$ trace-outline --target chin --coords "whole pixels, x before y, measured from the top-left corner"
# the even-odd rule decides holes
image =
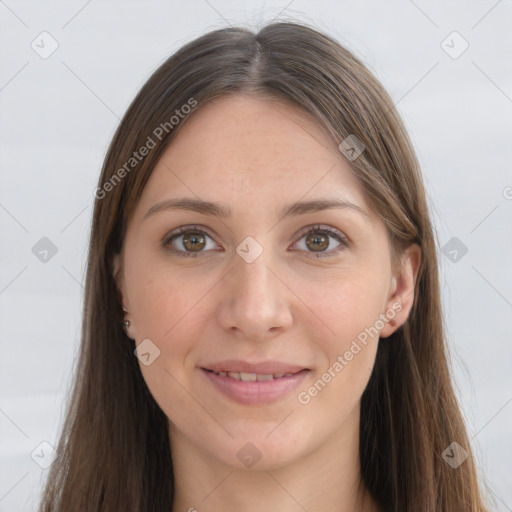
[[[271,428],[267,428],[249,433],[240,434],[229,440],[229,446],[218,455],[226,464],[237,469],[255,471],[262,470],[275,470],[292,464],[308,451],[306,436],[292,435],[288,433],[282,435],[276,430],[272,431],[278,423],[274,423]]]

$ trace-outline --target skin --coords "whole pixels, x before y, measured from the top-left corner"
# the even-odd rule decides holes
[[[200,107],[188,120],[154,169],[128,225],[122,253],[113,262],[129,325],[128,335],[138,343],[149,338],[161,352],[151,365],[139,365],[150,390],[168,419],[176,489],[173,511],[266,510],[317,512],[321,510],[372,511],[379,510],[361,481],[358,447],[361,396],[371,375],[378,344],[406,321],[414,300],[414,287],[420,259],[420,247],[412,244],[402,255],[402,270],[393,276],[389,238],[384,223],[369,208],[361,189],[346,160],[315,121],[284,102],[248,96],[224,96]],[[199,366],[226,359],[277,360],[301,365],[311,369],[301,386],[273,404],[241,405],[222,394],[205,378]],[[402,304],[391,324],[388,320],[368,342],[307,404],[299,403],[298,393],[307,390],[348,350],[358,335],[394,306]],[[233,216],[222,219],[196,212],[176,209],[161,210],[142,219],[151,206],[166,199],[182,196],[223,203],[232,208]],[[198,257],[178,257],[161,244],[177,227],[198,225],[208,233]],[[278,222],[278,210],[292,202],[339,197],[363,208],[365,216],[350,208],[332,209],[291,216]],[[318,226],[335,228],[350,241],[339,253],[340,242],[330,237],[328,249],[316,250],[304,228]],[[248,235],[254,238],[264,251],[250,264],[240,257],[235,249]],[[259,461],[248,469],[236,455],[250,441],[262,455]],[[169,244],[177,250],[193,252],[181,236]]]

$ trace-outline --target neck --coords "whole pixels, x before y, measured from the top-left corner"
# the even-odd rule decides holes
[[[328,510],[343,512],[379,512],[379,508],[367,491],[361,479],[359,455],[359,422],[357,413],[357,421],[346,421],[350,428],[335,433],[314,451],[284,467],[256,469],[239,469],[228,465],[199,449],[182,433],[171,427],[171,447],[173,461],[175,496],[172,512],[212,512],[238,510],[246,512],[257,512],[272,510],[287,512],[302,510],[317,512]]]

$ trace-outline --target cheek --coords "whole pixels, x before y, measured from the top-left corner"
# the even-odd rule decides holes
[[[179,274],[172,272],[165,266],[158,262],[152,265],[150,258],[141,257],[137,260],[147,263],[144,265],[135,263],[130,271],[127,287],[130,293],[130,303],[132,307],[134,322],[136,327],[137,339],[149,338],[153,337],[162,341],[168,339],[195,310],[195,306],[205,294],[206,283],[191,272],[187,275],[187,269],[180,270]]]
[[[319,353],[324,355],[315,375],[315,381],[308,383],[310,387],[302,389],[306,392],[305,402],[310,396],[312,408],[317,409],[318,414],[331,409],[324,406],[338,403],[336,409],[341,417],[358,401],[367,384],[372,371],[379,340],[379,332],[382,326],[378,321],[385,296],[384,279],[379,281],[366,272],[353,272],[350,278],[346,275],[333,279],[323,286],[312,288],[310,283],[303,283],[304,287],[300,292],[302,297],[309,297],[302,313],[312,320],[307,320],[303,326],[305,332],[309,332],[310,339],[317,345]]]
[[[150,366],[140,365],[143,376],[152,395],[171,421],[185,422],[181,427],[186,428],[189,421],[204,421],[201,408],[191,407],[191,398],[188,389],[192,367],[188,363],[187,355],[191,352],[201,336],[204,320],[207,316],[204,297],[208,288],[204,282],[192,276],[186,276],[186,271],[178,276],[161,267],[157,267],[140,269],[139,278],[132,280],[133,289],[136,294],[134,302],[135,324],[137,343],[147,338],[153,341],[160,351],[159,356]],[[185,421],[189,416],[194,419]]]
[[[159,349],[159,357],[149,366],[141,365],[141,370],[148,386],[156,400],[165,411],[175,411],[190,404],[190,398],[184,390],[183,386],[188,387],[195,362],[190,355],[194,350],[201,337],[206,324],[213,313],[207,296],[214,283],[209,281],[207,277],[199,278],[196,270],[183,268],[179,273],[157,264],[138,268],[133,274],[132,287],[134,295],[133,306],[135,331],[137,343],[149,338]]]
[[[316,331],[324,341],[324,350],[331,356],[347,349],[353,339],[375,324],[378,319],[384,305],[386,296],[385,280],[374,277],[375,273],[361,268],[329,275],[329,279],[313,282],[304,279],[296,288],[297,294],[304,304],[303,313],[304,317],[311,326],[314,322]],[[306,325],[302,325],[304,329],[308,330]]]

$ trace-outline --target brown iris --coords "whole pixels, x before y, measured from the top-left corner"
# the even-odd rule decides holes
[[[316,251],[317,249],[321,251],[327,249],[329,245],[329,238],[327,235],[320,233],[312,233],[306,236],[306,243],[309,249]]]
[[[190,233],[183,235],[183,245],[187,250],[195,252],[200,251],[204,248],[206,242],[204,234],[198,233]]]

